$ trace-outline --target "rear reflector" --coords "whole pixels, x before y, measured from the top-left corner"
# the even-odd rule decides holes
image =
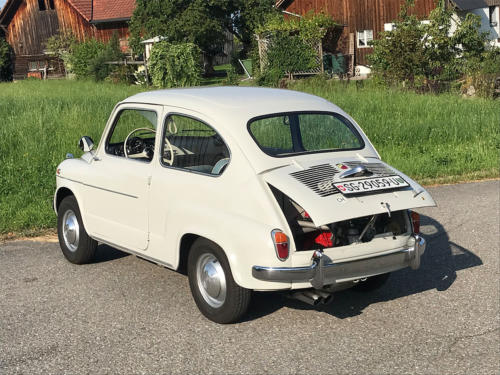
[[[411,214],[412,225],[413,233],[415,234],[419,234],[420,232],[420,215],[416,212],[412,211]]]
[[[282,261],[286,260],[288,258],[289,254],[289,243],[288,238],[284,233],[277,229],[276,229],[271,232],[271,233],[276,252],[278,258]]]

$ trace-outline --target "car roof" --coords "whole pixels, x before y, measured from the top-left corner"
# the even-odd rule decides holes
[[[197,88],[170,89],[145,92],[134,95],[124,100],[123,103],[143,103],[185,108],[203,113],[211,113],[223,111],[227,116],[227,112],[232,112],[240,117],[253,117],[259,114],[265,114],[298,110],[340,110],[335,105],[317,96],[290,90],[253,87],[201,87]]]

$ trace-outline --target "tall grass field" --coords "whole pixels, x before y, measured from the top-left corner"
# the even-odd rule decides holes
[[[297,82],[290,88],[321,96],[335,103],[352,115],[365,131],[385,161],[421,182],[428,183],[495,177],[499,176],[500,122],[500,101],[463,98],[450,95],[435,96],[393,91],[372,87],[369,83],[364,86],[312,79]],[[117,102],[144,89],[139,87],[71,81],[27,81],[0,84],[0,236],[10,232],[25,233],[55,227],[56,217],[52,209],[52,199],[55,187],[55,169],[68,152],[82,155],[76,144],[82,135],[89,135],[97,142],[112,109]]]

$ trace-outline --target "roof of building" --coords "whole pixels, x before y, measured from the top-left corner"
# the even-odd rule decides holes
[[[482,8],[486,8],[490,6],[499,6],[500,4],[500,0],[452,0],[452,1],[456,6],[458,8],[465,11],[469,10]]]
[[[135,4],[136,0],[66,0],[85,20],[94,23],[111,22],[119,20],[121,21],[130,19],[135,8]],[[22,2],[22,0],[8,0],[0,12],[0,24],[7,24],[15,13]]]

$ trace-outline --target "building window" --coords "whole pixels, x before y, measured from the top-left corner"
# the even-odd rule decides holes
[[[357,31],[357,47],[360,48],[365,48],[370,47],[369,42],[373,40],[373,30],[365,30],[361,31]]]
[[[499,7],[497,6],[490,6],[489,9],[489,13],[490,27],[494,27],[498,26]]]
[[[41,11],[45,11],[47,8],[45,2],[45,0],[38,0],[38,4],[40,12]]]
[[[49,5],[50,9],[54,10],[55,9],[54,0],[49,0]]]

